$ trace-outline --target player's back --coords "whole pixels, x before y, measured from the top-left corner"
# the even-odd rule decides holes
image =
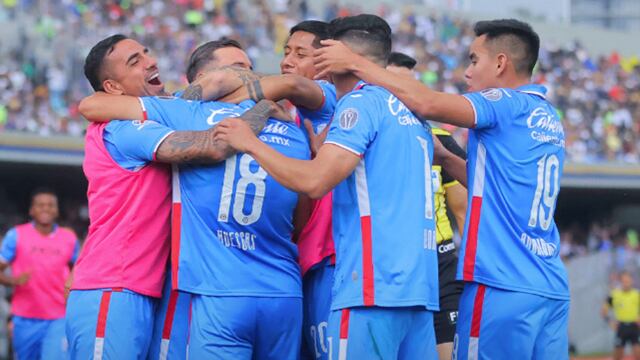
[[[474,281],[509,290],[522,291],[562,299],[569,298],[566,272],[559,256],[559,234],[553,217],[560,184],[564,155],[564,132],[556,111],[544,96],[545,90],[542,86],[530,85],[516,89],[491,89],[467,95],[476,110],[477,126],[470,131],[468,150],[469,204],[466,227],[459,268],[459,276],[468,281]]]
[[[345,95],[338,103],[332,128],[327,138],[327,143],[338,145],[360,155],[362,159],[354,172],[335,188],[333,207],[334,234],[337,258],[332,309],[364,305],[387,306],[426,306],[433,311],[438,309],[437,263],[431,171],[431,164],[433,145],[430,131],[396,98],[387,91],[377,86],[364,85],[364,87]]]
[[[301,296],[299,268],[297,264],[297,249],[291,238],[293,227],[293,213],[298,201],[298,195],[282,186],[266,173],[250,155],[239,153],[222,162],[212,165],[181,165],[174,168],[174,210],[179,208],[180,220],[174,223],[174,233],[179,232],[179,236],[173,239],[173,249],[177,251],[177,285],[180,290],[206,295],[223,296],[242,296],[297,297]],[[206,130],[225,118],[238,116],[245,112],[254,103],[248,102],[240,105],[212,102],[185,102],[180,99],[153,99],[145,98],[145,102],[150,118],[164,117],[158,111],[172,112],[170,102],[176,101],[178,116],[164,115],[169,120],[167,125],[177,130]],[[308,160],[309,154],[308,146],[300,129],[293,123],[269,119],[258,138],[285,155]]]

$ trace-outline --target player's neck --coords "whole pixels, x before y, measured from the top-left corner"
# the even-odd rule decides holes
[[[332,76],[333,81],[336,88],[336,94],[338,99],[342,98],[346,94],[352,91],[356,85],[360,80],[359,78],[350,73],[346,74]]]
[[[54,224],[40,224],[36,222],[34,222],[34,226],[37,232],[38,232],[44,235],[47,235],[52,233],[54,229]]]
[[[528,77],[522,77],[514,76],[512,77],[503,79],[499,85],[498,87],[516,89],[522,86],[523,86],[527,85],[531,83],[531,79]]]

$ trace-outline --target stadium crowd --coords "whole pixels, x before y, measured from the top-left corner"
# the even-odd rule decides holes
[[[5,35],[0,44],[0,90],[0,129],[30,132],[46,136],[57,134],[82,136],[86,124],[76,109],[81,98],[91,92],[89,85],[78,69],[92,44],[111,33],[131,33],[155,51],[167,90],[175,90],[187,83],[183,75],[187,58],[173,54],[188,54],[202,42],[224,36],[241,40],[253,60],[280,54],[289,28],[303,18],[329,19],[359,11],[329,2],[322,14],[312,14],[306,0],[249,1],[233,0],[176,0],[172,2],[131,0],[96,2],[69,0],[53,2],[29,0],[4,1],[0,8],[0,22],[7,24],[18,36]],[[566,135],[568,160],[579,162],[610,161],[640,163],[640,122],[632,120],[640,118],[640,67],[636,58],[624,59],[616,53],[595,58],[579,43],[558,46],[544,42],[534,80],[548,87],[551,101],[556,105],[563,118]],[[471,23],[461,19],[432,14],[427,16],[396,9],[381,7],[376,12],[388,20],[394,31],[394,48],[416,57],[421,80],[436,89],[456,93],[465,92],[463,72],[467,62],[466,50],[473,38]],[[465,132],[457,129],[455,136],[464,143]]]

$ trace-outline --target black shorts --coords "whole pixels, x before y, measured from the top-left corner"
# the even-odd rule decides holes
[[[639,341],[640,332],[637,323],[633,322],[629,323],[620,322],[618,326],[615,339],[615,347],[624,347],[628,343],[632,345],[638,345]]]
[[[455,334],[458,311],[459,300],[463,289],[463,283],[460,281],[456,281],[456,275],[458,260],[455,249],[455,246],[452,240],[446,240],[438,245],[439,296],[440,306],[440,311],[434,314],[434,324],[437,344],[453,342]]]

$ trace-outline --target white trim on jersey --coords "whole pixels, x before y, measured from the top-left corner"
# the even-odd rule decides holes
[[[170,341],[169,339],[162,339],[161,342],[160,347],[159,360],[167,360],[168,356]]]
[[[477,360],[478,358],[479,338],[477,337],[470,337],[469,340],[468,352],[468,356],[467,359],[470,360]]]
[[[359,156],[363,155],[359,152],[347,146],[336,142],[330,141],[325,141],[324,144],[330,144],[335,145],[348,151],[353,153],[358,156]]]
[[[172,201],[174,204],[178,203],[182,203],[181,202],[180,179],[178,165],[173,164],[172,167]]]
[[[520,90],[520,92],[529,94],[536,95],[544,99],[546,99],[546,95],[543,93],[535,91],[527,90]]]
[[[174,130],[173,130],[169,132],[161,138],[158,141],[155,146],[153,151],[153,155],[154,159],[156,158],[156,154],[160,146],[169,136],[175,132]]]
[[[105,341],[104,337],[96,337],[94,343],[94,357],[92,357],[96,360],[102,360],[104,351],[104,341]]]
[[[474,127],[476,127],[478,123],[478,113],[474,104],[473,101],[465,96],[462,97],[469,102],[473,110],[474,114]]]
[[[475,197],[482,197],[484,188],[485,180],[486,153],[486,149],[482,143],[483,142],[478,142],[476,158],[474,177],[473,187],[473,191],[472,195]]]
[[[339,342],[339,360],[346,360],[347,358],[347,353],[348,339],[340,339]]]
[[[360,217],[370,216],[370,201],[368,191],[368,187],[366,175],[365,161],[362,158],[355,170],[355,181],[358,204],[359,209]]]

